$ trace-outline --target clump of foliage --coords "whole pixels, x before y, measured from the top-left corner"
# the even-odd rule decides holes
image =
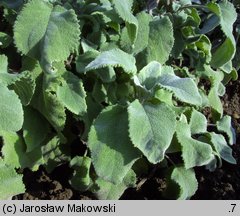
[[[42,164],[50,173],[57,165],[68,164],[74,173],[69,181],[73,188],[82,191],[91,191],[100,199],[118,199],[127,188],[136,186],[139,177],[157,166],[162,167],[168,180],[165,195],[180,199],[188,199],[195,194],[198,184],[194,171],[194,167],[205,166],[208,170],[213,171],[222,164],[222,160],[235,164],[231,147],[235,142],[235,134],[231,124],[231,117],[224,115],[220,98],[225,92],[225,85],[231,80],[237,79],[237,73],[232,62],[236,51],[236,43],[233,33],[233,25],[237,17],[233,4],[228,1],[206,1],[202,2],[186,0],[157,2],[151,1],[117,0],[25,0],[10,1],[0,0],[2,14],[0,31],[0,134],[2,138],[2,154],[0,162],[0,198],[4,199],[16,194],[23,193],[25,189],[22,179],[21,171],[26,167],[36,172]]]

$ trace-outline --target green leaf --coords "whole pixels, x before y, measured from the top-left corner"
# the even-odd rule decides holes
[[[85,70],[86,66],[94,60],[96,59],[96,58],[99,54],[99,52],[95,50],[90,50],[88,51],[83,54],[78,56],[76,60],[76,69],[78,73],[83,73],[87,72]]]
[[[231,145],[236,143],[236,134],[234,128],[232,127],[231,118],[230,116],[224,116],[222,119],[217,122],[217,129],[221,132],[225,133],[228,137],[229,141],[229,145],[230,143]]]
[[[186,169],[192,168],[196,166],[202,166],[208,164],[212,159],[213,158],[212,149],[210,145],[199,141],[192,138],[191,135],[191,131],[190,126],[186,123],[179,121],[177,124],[177,128],[176,130],[177,134],[177,138],[182,147],[182,157],[184,161],[184,165]]]
[[[216,115],[213,115],[214,119],[220,119],[223,113],[223,109],[221,101],[219,97],[219,90],[221,83],[222,85],[221,81],[223,80],[224,76],[223,72],[219,71],[215,71],[208,65],[204,65],[203,68],[199,69],[198,69],[197,73],[198,73],[206,79],[210,80],[211,84],[211,88],[208,94],[208,100],[211,107],[214,112],[214,114],[217,113],[217,118],[215,117]]]
[[[212,46],[211,42],[207,36],[203,35],[202,35],[199,40],[200,41],[198,41],[195,43],[199,50],[203,51],[205,55],[206,61],[206,63],[209,63],[211,60],[212,56],[211,52]]]
[[[69,153],[69,146],[64,145],[60,143],[60,138],[56,136],[55,136],[46,144],[41,147],[41,150],[44,163],[48,172],[50,172],[57,166],[70,160]]]
[[[197,86],[193,80],[194,79],[188,78],[180,78],[177,76],[175,75],[165,74],[161,76],[160,75],[159,82],[160,87],[164,88],[172,92],[173,92],[174,96],[179,100],[186,103],[200,106],[202,103],[202,98],[198,90]]]
[[[115,184],[121,183],[124,178],[131,168],[134,163],[140,156],[138,150],[134,148],[128,136],[128,121],[127,110],[118,105],[116,106],[110,106],[101,112],[100,114],[94,122],[90,130],[88,144],[91,151],[91,156],[94,167],[98,176],[103,179],[111,182]]]
[[[1,134],[3,138],[3,144],[2,153],[4,157],[4,160],[7,165],[10,165],[16,168],[30,168],[33,170],[37,170],[39,166],[39,165],[43,164],[42,156],[40,148],[38,148],[33,151],[27,153],[26,150],[26,146],[23,139],[17,134],[13,132],[1,132]]]
[[[102,82],[107,83],[114,82],[116,79],[116,75],[114,69],[111,67],[106,67],[108,68],[104,68],[97,71],[97,74],[102,81]]]
[[[194,108],[191,114],[190,122],[189,123],[191,130],[191,134],[196,134],[205,133],[207,130],[207,120],[205,116],[201,113],[197,111]]]
[[[152,19],[152,18],[148,13],[144,12],[140,12],[136,17],[138,21],[139,25],[137,36],[135,43],[134,42],[133,52],[135,55],[142,51],[143,50],[148,46],[149,34],[150,29],[149,24]]]
[[[25,106],[27,106],[30,102],[34,93],[35,89],[36,86],[35,81],[32,75],[29,71],[25,71],[19,75],[17,80],[16,80],[12,86],[12,88],[16,93],[19,97],[21,101],[21,103]]]
[[[172,172],[171,175],[171,179],[179,185],[180,189],[180,191],[178,199],[181,200],[185,200],[190,198],[194,195],[198,188],[198,184],[197,180],[195,176],[195,173],[193,169],[186,169],[183,167],[175,167]]]
[[[91,94],[87,94],[86,100],[87,106],[87,114],[84,115],[86,116],[81,117],[85,124],[85,130],[83,135],[83,139],[87,139],[88,134],[93,121],[95,120],[102,110],[103,108],[103,106],[94,100]]]
[[[77,115],[81,115],[85,113],[86,113],[87,109],[86,100],[85,102],[86,95],[82,82],[79,78],[72,74],[72,73],[69,72],[64,75],[64,80],[62,84],[58,87],[57,92],[57,97],[66,108],[68,109],[73,113]]]
[[[70,181],[71,186],[75,189],[80,191],[84,191],[88,190],[92,183],[92,181],[90,177],[90,170],[91,162],[91,158],[87,157],[82,157],[76,156],[71,160],[70,165],[74,170],[73,176]]]
[[[139,72],[137,76],[138,76],[139,82],[149,90],[153,88],[156,84],[162,72],[162,68],[161,64],[155,61],[152,61],[147,65]]]
[[[17,95],[18,95],[20,99],[22,104],[26,106],[27,105],[29,104],[35,90],[35,83],[34,79],[32,75],[29,71],[25,71],[21,73],[14,73],[12,74],[8,73],[8,64],[7,57],[1,54],[0,59],[0,81],[3,85],[11,87],[9,88],[13,90],[14,90]]]
[[[115,200],[119,199],[125,190],[130,187],[135,187],[136,179],[136,175],[133,170],[130,170],[124,178],[122,182],[118,184],[114,184],[110,182],[108,182],[102,179],[98,178],[95,183],[96,184],[95,188],[92,189],[92,192],[95,193],[95,194],[99,200]]]
[[[224,43],[220,45],[216,51],[212,54],[212,58],[211,65],[212,67],[217,68],[222,66],[234,57],[235,51],[236,50],[235,46],[229,38],[227,38],[224,42]],[[223,54],[224,52],[224,56]]]
[[[140,12],[136,17],[138,21],[140,24],[138,28],[137,37],[135,42],[133,46],[132,43],[132,41],[130,39],[126,28],[123,28],[121,36],[120,44],[122,49],[127,52],[132,53],[135,55],[142,51],[148,46],[149,32],[150,30],[149,23],[152,19],[152,18],[148,13],[144,12]]]
[[[214,3],[210,3],[207,5],[210,11],[214,13],[219,17],[220,21],[220,25],[222,30],[226,36],[226,38],[224,42],[218,47],[216,51],[214,51],[212,58],[211,65],[216,68],[220,67],[229,61],[233,58],[236,50],[235,45],[236,45],[234,37],[232,33],[233,31],[233,24],[236,20],[237,18],[237,14],[233,4],[228,1],[223,1],[218,4]]]
[[[155,99],[156,99],[160,101],[161,102],[163,102],[171,106],[173,106],[173,102],[172,97],[173,99],[173,94],[167,90],[163,89],[158,89],[155,91],[154,98]]]
[[[217,134],[213,132],[211,133],[210,134],[211,138],[211,142],[214,146],[217,153],[221,158],[229,163],[234,164],[236,164],[237,163],[235,159],[232,155],[232,149],[228,146],[226,141],[224,137],[225,136],[219,135],[221,134]]]
[[[214,14],[212,15],[210,15],[203,24],[203,26],[200,30],[201,35],[202,34],[206,34],[210,32],[216,28],[220,23],[220,20],[218,16]]]
[[[137,18],[133,15],[131,11],[133,4],[133,0],[114,0],[112,1],[115,9],[118,15],[126,22],[126,26],[128,31],[129,37],[133,43],[135,42],[138,29],[138,22]]]
[[[92,97],[93,95],[94,100],[100,104],[105,101],[107,96],[107,92],[105,86],[102,84],[103,83],[97,80],[94,85],[93,88],[92,93]]]
[[[7,56],[3,55],[0,55],[0,85],[1,83],[6,86],[7,86],[13,83],[17,80],[19,75],[17,74],[12,74],[8,73],[8,60]]]
[[[48,123],[40,113],[29,106],[24,109],[24,116],[23,133],[23,137],[25,141],[27,147],[26,152],[30,152],[34,150],[35,148],[39,147],[46,138],[50,128]]]
[[[36,81],[37,85],[36,90],[31,102],[31,105],[41,113],[52,125],[57,131],[60,131],[64,129],[66,118],[65,110],[64,106],[58,98],[56,94],[57,88],[60,84],[62,79],[61,77],[51,77],[51,78],[46,75],[44,76],[40,75]]]
[[[16,195],[20,194],[25,192],[25,187],[23,183],[22,176],[22,175],[17,174],[14,168],[14,167],[6,165],[2,159],[0,159],[0,200],[3,200],[8,199],[13,196]]]
[[[30,0],[25,6],[21,12],[18,16],[14,26],[14,37],[16,45],[19,51],[23,53],[39,60],[44,71],[49,73],[53,73],[52,63],[55,61],[61,61],[66,60],[70,53],[75,51],[78,49],[79,43],[80,28],[78,22],[77,17],[73,9],[67,10],[61,6],[57,6],[53,7],[53,5],[49,3],[43,1],[35,0]]]
[[[135,74],[137,71],[135,64],[135,59],[133,56],[126,53],[119,49],[113,49],[113,50],[102,52],[96,59],[86,66],[86,71],[94,70],[99,69],[110,66],[113,67],[122,67],[124,71],[130,74]]]
[[[9,86],[17,81],[21,75],[17,74],[4,73],[0,73],[0,84],[3,84],[5,86]]]
[[[221,12],[220,23],[222,30],[225,34],[228,37],[232,39],[230,40],[234,40],[233,35],[233,25],[237,18],[237,14],[236,10],[234,6],[231,2],[227,1],[223,1],[219,3],[219,5]]]
[[[23,111],[21,103],[18,97],[15,93],[15,92],[10,90],[6,87],[1,84],[0,85],[0,96],[1,100],[0,105],[0,130],[11,131],[17,131],[21,129],[23,124]]]
[[[3,55],[0,55],[0,73],[7,73],[8,71],[8,60],[7,56]]]
[[[182,32],[181,29],[174,29],[174,45],[172,49],[171,54],[174,58],[179,58],[180,55],[184,50],[187,44],[185,40]]]
[[[122,50],[128,53],[132,53],[133,51],[134,45],[133,47],[132,42],[129,37],[128,32],[126,27],[125,26],[122,30],[120,38],[120,46]]]
[[[135,147],[142,151],[149,161],[154,164],[161,162],[164,158],[166,151],[170,145],[175,131],[176,119],[175,113],[165,104],[163,103],[159,105],[145,104],[142,105],[138,100],[136,100],[130,104],[128,108],[129,118],[129,135]]]
[[[157,61],[163,64],[168,60],[170,54],[174,44],[173,26],[169,18],[165,17],[160,19],[150,22],[150,28],[148,45],[145,51],[144,50],[144,54],[146,57],[147,63],[151,62],[152,61]]]

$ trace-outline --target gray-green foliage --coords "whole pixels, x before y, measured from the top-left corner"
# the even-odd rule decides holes
[[[97,174],[102,178],[116,184],[120,183],[131,168],[134,163],[138,158],[140,156],[138,152],[131,143],[131,141],[128,135],[128,122],[127,109],[118,105],[117,106],[109,107],[101,112],[97,119],[94,121],[89,134],[89,146],[91,153],[92,161],[95,168]]]
[[[11,198],[13,195],[17,194],[22,193],[25,191],[25,187],[23,183],[22,182],[22,175],[18,175],[15,170],[14,167],[15,166],[7,165],[6,165],[4,161],[1,158],[0,161],[0,183],[1,181],[0,188],[0,197],[2,200]]]
[[[179,167],[175,167],[172,171],[170,177],[171,181],[178,185],[179,189],[178,194],[178,199],[181,200],[189,199],[190,197],[194,195],[197,190],[198,186],[198,183],[193,169],[185,169],[184,167],[180,166]]]
[[[1,99],[0,108],[1,109],[0,116],[1,125],[0,126],[0,130],[11,131],[17,131],[21,129],[23,124],[23,110],[21,102],[16,94],[13,90],[9,90],[5,85],[0,84],[0,95]]]
[[[175,131],[176,119],[175,113],[164,103],[158,105],[146,104],[141,104],[137,99],[128,107],[129,119],[129,135],[134,146],[141,150],[143,154],[147,157],[150,162],[155,164],[161,162],[164,158],[165,153],[171,143],[172,138]]]
[[[189,199],[196,192],[198,185],[194,170],[195,166],[203,166],[212,171],[221,165],[222,160],[235,164],[231,147],[236,141],[235,132],[231,124],[231,116],[224,116],[221,98],[225,93],[225,84],[231,80],[237,79],[236,62],[232,62],[236,49],[236,42],[232,31],[236,16],[234,6],[228,1],[209,1],[204,5],[196,5],[190,1],[171,1],[167,6],[167,1],[160,1],[157,7],[149,10],[143,6],[142,1],[130,0],[94,0],[88,1],[35,0],[21,1],[0,1],[0,5],[4,7],[4,20],[0,21],[0,25],[7,26],[0,35],[0,134],[3,145],[1,150],[0,169],[0,200],[24,191],[21,172],[25,167],[35,171],[42,165],[49,173],[56,167],[66,163],[74,171],[68,182],[77,190],[92,192],[99,199],[119,199],[127,188],[136,186],[139,175],[143,176],[160,166],[168,175],[166,195],[174,194],[175,199]],[[176,164],[171,157],[175,154],[182,155]],[[206,109],[210,110],[210,119],[204,115]],[[15,169],[21,168],[17,174]],[[79,149],[75,152],[73,146]]]
[[[55,61],[63,61],[68,57],[70,53],[75,51],[77,48],[79,40],[80,31],[76,15],[74,11],[65,9],[64,7],[58,6],[53,7],[53,5],[49,3],[42,1],[32,0],[28,3],[27,3],[19,15],[15,23],[14,29],[15,33],[14,36],[15,42],[19,51],[30,56],[39,60],[42,66],[43,70],[49,73],[53,71],[52,63]]]

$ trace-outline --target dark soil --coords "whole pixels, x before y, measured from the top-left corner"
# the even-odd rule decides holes
[[[197,193],[191,198],[196,200],[207,199],[240,199],[240,96],[240,80],[228,84],[226,95],[222,99],[225,113],[233,117],[233,125],[236,130],[237,136],[237,142],[233,147],[233,154],[237,161],[237,165],[232,165],[227,163],[223,163],[223,166],[212,173],[201,167],[195,169],[197,178],[199,183],[199,187]],[[15,199],[58,199],[56,200],[65,199],[95,199],[93,195],[89,193],[82,194],[75,190],[69,185],[68,180],[72,173],[71,169],[66,164],[57,168],[49,175],[43,168],[36,172],[32,172],[28,170],[24,170],[24,179],[27,189],[25,194],[15,197]],[[162,194],[162,193],[166,187],[166,181],[160,168],[152,176],[150,175],[144,179],[140,179],[137,189],[127,189],[120,199],[138,200],[141,199],[166,199]]]
[[[68,180],[72,174],[72,170],[66,165],[61,165],[63,166],[58,167],[49,175],[42,166],[37,172],[32,172],[29,170],[24,170],[24,178],[23,180],[26,186],[26,193],[14,197],[14,199],[35,200],[68,200],[72,199],[76,200],[79,199],[83,200],[94,199],[92,195],[87,193],[85,194],[81,194],[77,191],[71,188],[68,182]]]

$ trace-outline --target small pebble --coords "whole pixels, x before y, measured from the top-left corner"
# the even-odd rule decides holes
[[[240,117],[240,115],[238,113],[234,113],[233,116],[235,119],[239,119]]]

